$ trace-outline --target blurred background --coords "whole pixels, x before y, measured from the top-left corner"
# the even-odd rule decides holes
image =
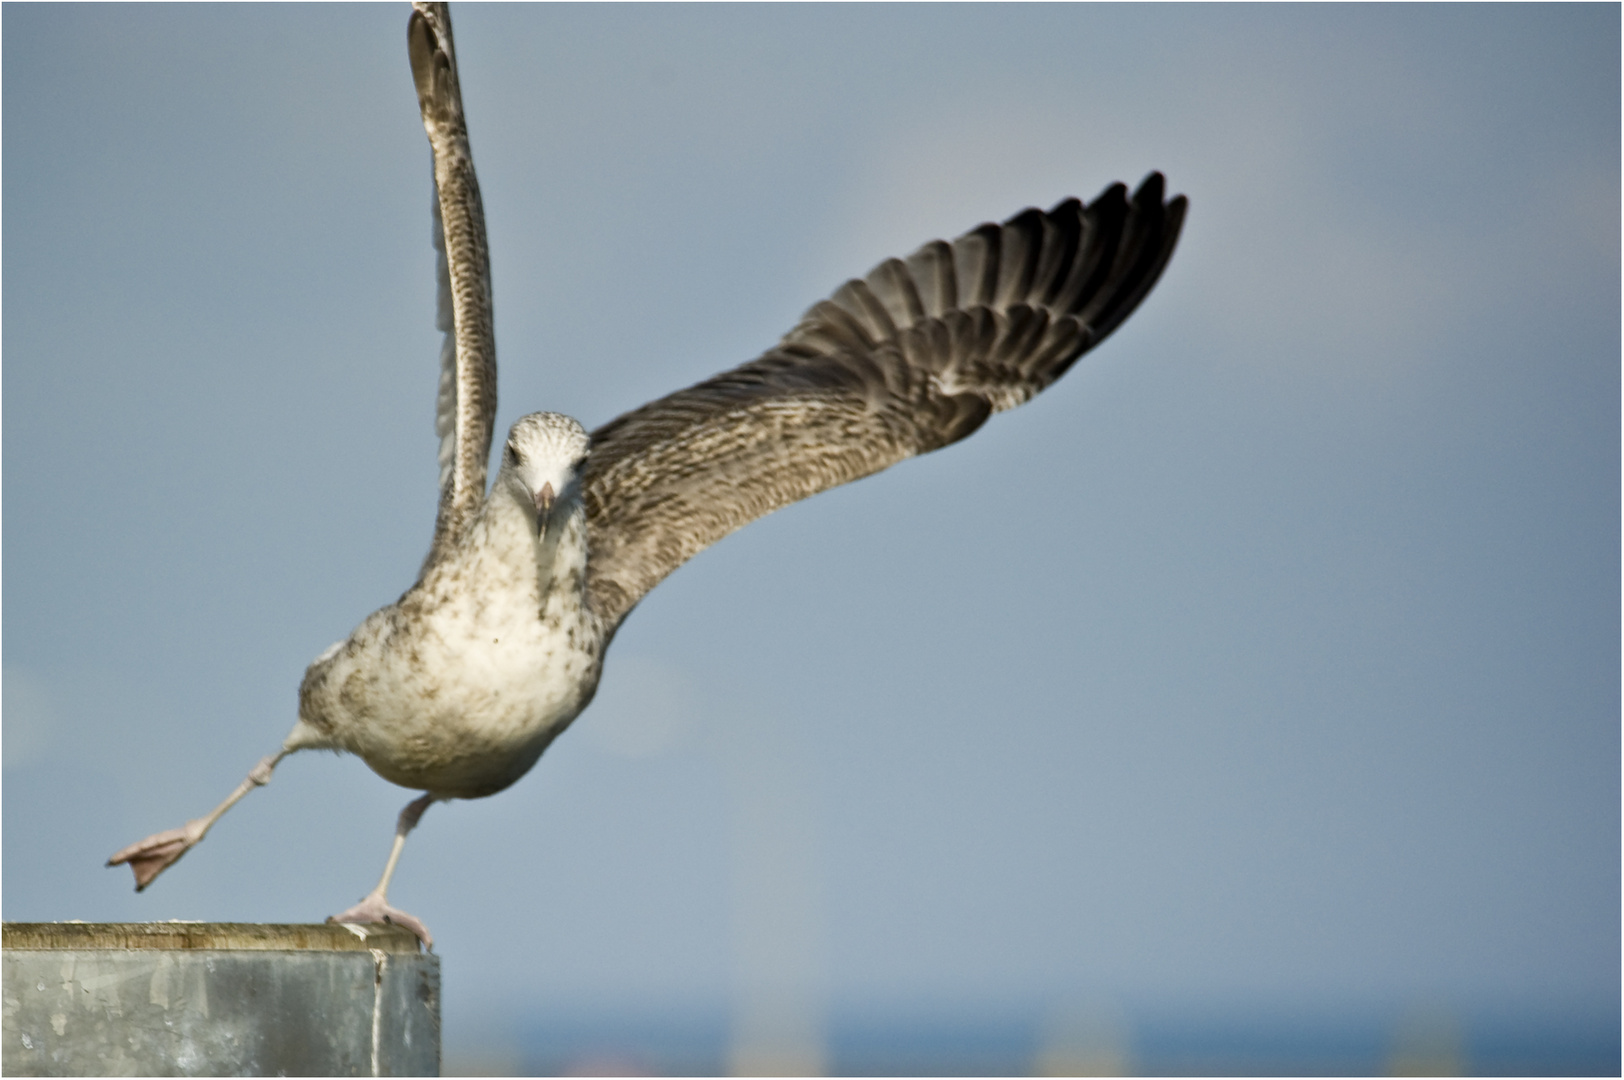
[[[523,782],[495,798],[434,808],[409,844],[390,899],[429,923],[443,959],[447,1072],[1618,1072],[1620,959],[1620,13],[1618,7],[500,6],[454,10],[462,84],[490,229],[502,377],[499,425],[544,407],[596,424],[759,353],[843,280],[931,239],[1160,169],[1192,205],[1179,252],[1140,311],[1057,386],[959,445],[774,514],[703,553],[649,596],[615,640],[598,700]],[[404,6],[5,6],[3,20],[4,918],[317,922],[372,887],[406,793],[347,757],[298,755],[144,895],[102,861],[119,846],[203,813],[291,728],[304,664],[414,580],[435,516],[437,370],[429,156],[407,69]]]

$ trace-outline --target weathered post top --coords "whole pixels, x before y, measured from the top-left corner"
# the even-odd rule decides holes
[[[350,926],[330,924],[211,923],[172,921],[148,923],[97,923],[75,922],[33,923],[7,922],[0,925],[0,947],[6,950],[123,949],[290,951],[350,951],[418,954],[422,950],[418,939],[406,929],[387,925]]]
[[[437,1075],[439,1070],[439,959],[421,951],[415,935],[398,927],[375,925],[187,923],[68,923],[6,923],[0,926],[0,1068],[8,1075]]]

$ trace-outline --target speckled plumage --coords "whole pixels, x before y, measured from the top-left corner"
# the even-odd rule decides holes
[[[1163,178],[1152,172],[1130,200],[1121,184],[1112,185],[1088,206],[1070,198],[1046,213],[1030,208],[1000,225],[984,224],[951,243],[929,242],[905,260],[889,259],[812,307],[777,345],[758,359],[622,416],[595,431],[584,486],[589,534],[588,591],[592,610],[610,632],[648,590],[701,549],[774,509],[962,439],[999,411],[1021,404],[1058,379],[1085,352],[1113,331],[1148,293],[1172,254],[1187,205],[1183,196],[1165,202]]]
[[[443,4],[416,3],[408,28],[409,56],[434,159],[442,366],[437,416],[441,493],[434,538],[416,584],[311,663],[299,691],[299,720],[278,755],[266,759],[213,815],[124,849],[112,861],[132,863],[141,888],[197,841],[219,816],[293,750],[327,748],[355,753],[387,780],[429,793],[403,810],[390,860],[378,888],[340,919],[407,921],[428,941],[427,930],[383,901],[404,838],[432,800],[489,796],[518,780],[594,696],[608,642],[647,590],[702,549],[765,513],[966,437],[993,414],[1030,400],[1115,329],[1149,292],[1172,254],[1187,206],[1182,196],[1167,201],[1161,176],[1153,172],[1131,197],[1116,183],[1087,206],[1073,199],[923,246],[906,260],[890,259],[812,307],[782,340],[758,359],[618,417],[589,436],[576,421],[550,412],[527,415],[511,429],[496,481],[484,490],[497,399],[490,274],[483,215],[463,114],[448,12]]]
[[[457,541],[442,547],[416,584],[396,603],[373,614],[345,641],[333,646],[309,667],[300,689],[299,721],[289,745],[339,749],[359,755],[386,780],[446,797],[471,798],[495,794],[527,772],[553,737],[591,701],[601,668],[601,638],[581,598],[586,561],[586,528],[578,494],[572,493],[555,504],[545,536],[539,537],[535,509],[526,505],[510,465],[504,464],[490,495]]]
[[[422,118],[433,154],[435,190],[433,239],[438,258],[437,328],[444,332],[436,423],[441,442],[439,454],[441,498],[431,559],[441,546],[451,543],[474,518],[485,495],[486,468],[496,411],[496,359],[489,255],[482,203],[463,111],[449,11],[444,3],[416,3],[408,25],[408,52]]]
[[[366,739],[335,728],[330,744],[358,753],[388,780],[450,796],[492,793],[523,775],[550,739],[592,698],[607,641],[638,600],[675,568],[716,540],[774,509],[964,438],[991,415],[1034,397],[1120,323],[1148,291],[1172,252],[1185,203],[1164,201],[1161,176],[1152,174],[1130,201],[1116,184],[1087,207],[1075,200],[974,230],[950,245],[933,241],[906,260],[889,260],[810,309],[795,329],[761,358],[613,420],[593,434],[568,538],[558,549],[569,570],[549,588],[552,621],[530,618],[536,584],[518,572],[521,555],[494,556],[523,537],[496,527],[511,500],[500,478],[463,537],[437,541],[421,581],[397,604],[370,617],[336,656],[313,664],[301,694],[301,714],[319,729],[325,716],[379,717]],[[507,640],[530,650],[535,716],[523,740],[507,740],[508,758],[489,748],[484,730],[513,730],[515,683],[499,701],[480,692],[478,671],[521,659],[463,624],[489,625],[498,610],[508,619]],[[328,688],[333,665],[370,673],[345,677],[373,689],[347,697]],[[375,707],[384,678],[402,689],[388,712]],[[482,440],[459,433],[456,446],[479,446]],[[474,781],[475,761],[489,769],[489,780]],[[458,688],[456,714],[442,682]]]

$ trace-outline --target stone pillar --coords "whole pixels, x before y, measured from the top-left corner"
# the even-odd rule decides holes
[[[413,934],[394,926],[285,925],[168,922],[135,924],[5,923],[0,931],[0,1067],[7,1076],[262,1076],[277,1075],[386,1076],[439,1075],[440,1051],[439,957],[421,952]]]

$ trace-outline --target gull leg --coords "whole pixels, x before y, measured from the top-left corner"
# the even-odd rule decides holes
[[[229,797],[206,816],[189,822],[185,826],[156,834],[120,850],[108,860],[108,866],[128,863],[133,870],[136,882],[136,891],[140,892],[164,870],[178,860],[187,850],[196,845],[219,818],[250,791],[269,782],[275,766],[292,750],[285,748],[280,752],[261,760]]]
[[[355,906],[326,920],[330,923],[393,923],[411,930],[427,947],[432,948],[433,940],[427,928],[416,918],[387,904],[386,894],[407,836],[416,826],[425,810],[440,797],[427,793],[406,806],[400,813],[392,848],[382,876],[377,886]]]

